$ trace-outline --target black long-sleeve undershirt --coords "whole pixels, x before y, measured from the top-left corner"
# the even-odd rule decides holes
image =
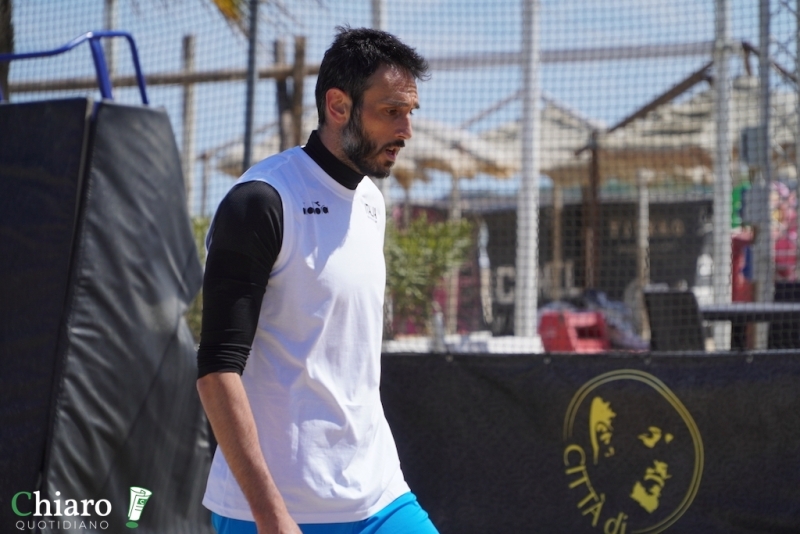
[[[256,331],[262,301],[274,263],[281,249],[283,238],[283,207],[279,193],[270,185],[261,181],[250,181],[235,186],[220,203],[212,226],[203,284],[203,312],[200,345],[198,351],[198,378],[213,372],[233,371],[242,374]],[[315,130],[303,149],[333,180],[354,191],[363,177],[335,157],[323,144]]]

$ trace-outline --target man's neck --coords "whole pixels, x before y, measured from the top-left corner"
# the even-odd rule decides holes
[[[322,131],[313,131],[303,149],[323,170],[336,181],[345,187],[351,190],[355,190],[364,177],[363,173],[356,171],[341,158],[324,142],[323,138]]]
[[[320,139],[325,148],[338,159],[353,170],[357,172],[360,172],[345,154],[341,141],[341,132],[335,132],[330,125],[319,126],[317,131]]]

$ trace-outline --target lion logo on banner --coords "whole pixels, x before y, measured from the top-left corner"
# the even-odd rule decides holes
[[[698,490],[703,470],[704,455],[701,435],[691,415],[673,392],[662,382],[652,375],[638,370],[625,369],[602,374],[583,385],[572,398],[565,417],[563,461],[567,486],[574,497],[580,514],[587,517],[587,524],[605,534],[655,534],[665,530],[679,519],[690,506]]]

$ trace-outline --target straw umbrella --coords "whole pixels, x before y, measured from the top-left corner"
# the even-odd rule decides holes
[[[224,144],[217,153],[216,168],[227,175],[237,178],[242,174],[242,165],[244,149],[240,138],[236,142]],[[272,123],[259,129],[260,134],[265,134],[262,140],[255,144],[253,148],[253,162],[257,162],[280,152],[280,139],[277,123]],[[305,113],[302,120],[302,139],[307,139],[310,134],[317,126],[317,116],[314,108],[314,112]]]
[[[585,182],[589,159],[586,154],[576,156],[575,151],[585,145],[594,130],[604,129],[604,124],[592,120],[548,97],[543,97],[544,104],[541,110],[540,167],[541,173],[550,177],[553,181],[554,216],[553,221],[553,275],[557,281],[553,285],[555,298],[560,298],[560,292],[563,267],[562,234],[563,187]],[[519,121],[513,121],[483,133],[482,138],[502,145],[506,147],[502,155],[510,167],[519,168],[521,160],[520,146],[521,125]],[[574,170],[567,178],[552,171],[565,167]]]

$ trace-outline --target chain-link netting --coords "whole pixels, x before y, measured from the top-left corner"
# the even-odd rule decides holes
[[[259,73],[253,104],[252,162],[304,140],[317,123],[313,96],[316,68],[338,25],[381,26],[422,52],[432,66],[432,79],[419,84],[421,107],[415,114],[414,137],[401,154],[385,193],[391,221],[388,239],[389,292],[386,337],[400,350],[434,346],[458,350],[491,350],[499,336],[530,331],[515,316],[535,322],[547,350],[589,351],[613,348],[703,350],[709,347],[797,347],[800,343],[795,294],[797,243],[797,5],[796,1],[651,0],[440,0],[263,0],[259,5],[256,63]],[[131,32],[138,45],[151,103],[167,109],[183,154],[191,213],[200,219],[209,217],[242,170],[246,127],[249,0],[33,0],[12,2],[16,52],[56,48],[84,32],[110,27]],[[79,48],[54,58],[14,62],[9,73],[12,102],[97,93],[91,54]],[[109,50],[115,99],[128,103],[139,102],[126,42],[116,39]],[[518,213],[538,213],[535,247],[520,244]],[[527,273],[536,264],[533,291],[520,291],[520,269]],[[523,185],[538,182],[538,195],[519,195]],[[531,302],[538,310],[538,319],[519,314]],[[535,112],[525,116],[525,101],[535,94]],[[788,301],[752,307],[748,301]],[[531,131],[540,135],[526,146]]]

